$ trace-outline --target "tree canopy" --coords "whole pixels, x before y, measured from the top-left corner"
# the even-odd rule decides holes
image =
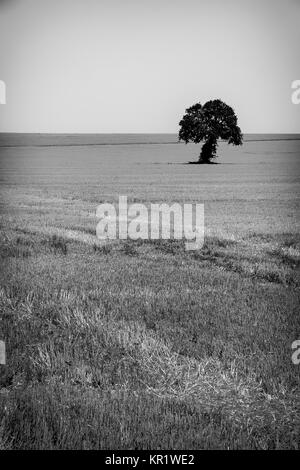
[[[211,160],[216,157],[217,141],[219,139],[227,140],[228,144],[241,145],[243,138],[241,130],[237,124],[237,117],[233,109],[219,99],[209,101],[202,105],[198,103],[186,109],[186,112],[179,124],[180,125],[179,136],[179,140],[183,140],[185,143],[192,142],[197,143],[204,142],[199,158],[199,163],[211,163]]]

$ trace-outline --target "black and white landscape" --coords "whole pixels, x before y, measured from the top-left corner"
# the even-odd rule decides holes
[[[221,449],[299,449],[300,422],[299,211],[300,105],[299,30],[300,4],[297,0],[159,0],[9,0],[0,2],[0,258],[0,449],[184,450]],[[184,211],[184,204],[204,207],[204,239],[195,249],[187,249],[185,232],[178,238],[178,220],[172,210]],[[170,228],[170,236],[151,237],[153,219],[148,215],[153,204],[170,210],[170,216],[159,220]],[[107,219],[108,235],[101,239],[99,214],[104,207],[112,211]],[[120,236],[122,222],[144,236]],[[126,197],[129,212],[120,216],[120,197]]]

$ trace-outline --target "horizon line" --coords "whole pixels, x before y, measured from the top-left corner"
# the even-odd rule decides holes
[[[3,134],[23,134],[46,135],[67,135],[65,134],[74,135],[145,135],[143,134],[152,135],[158,135],[156,134],[164,135],[168,134],[171,135],[178,134],[178,132],[119,132],[42,132],[20,131],[0,131],[0,135]],[[279,131],[275,132],[242,132],[243,135],[267,135],[265,134],[272,135],[300,135],[300,130],[297,132],[283,132]]]

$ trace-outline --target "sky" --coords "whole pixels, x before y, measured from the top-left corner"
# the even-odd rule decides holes
[[[300,132],[300,105],[291,103],[292,82],[300,78],[300,0],[46,0],[0,0],[0,79],[6,83],[6,104],[0,104],[0,132],[96,133],[153,133],[178,132],[178,124],[186,108],[197,102],[203,103],[210,99],[220,98],[235,109],[243,133],[289,133]]]

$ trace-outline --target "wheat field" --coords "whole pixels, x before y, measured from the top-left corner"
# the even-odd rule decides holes
[[[232,149],[221,142],[219,165],[197,166],[186,163],[197,158],[199,150],[196,146],[165,143],[146,144],[129,141],[124,145],[73,145],[40,146],[32,144],[0,148],[0,177],[1,203],[0,338],[6,342],[7,362],[0,370],[0,449],[274,449],[299,448],[300,422],[299,367],[292,362],[292,342],[300,338],[299,295],[299,164],[300,140],[247,141],[241,149]],[[117,202],[119,195],[127,195],[128,202],[205,203],[205,244],[199,251],[186,251],[182,240],[127,240],[101,244],[96,237],[96,207],[103,202]]]

